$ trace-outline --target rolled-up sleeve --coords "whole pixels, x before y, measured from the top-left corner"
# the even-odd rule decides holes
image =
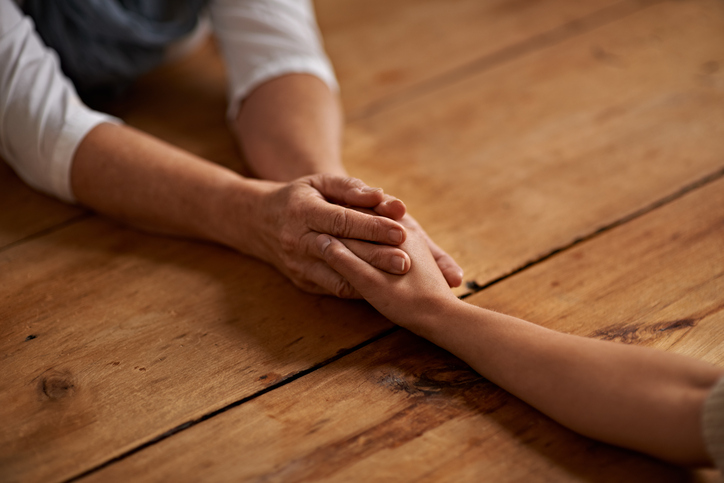
[[[213,0],[210,9],[213,27],[220,44],[226,63],[229,80],[229,105],[228,116],[231,121],[235,118],[241,101],[257,86],[272,78],[291,73],[306,73],[320,78],[335,92],[338,87],[332,66],[324,51],[311,2],[307,0]]]
[[[71,187],[70,173],[73,157],[80,142],[91,129],[102,122],[121,122],[116,118],[91,110],[80,101],[73,86],[60,70],[57,55],[44,45],[35,31],[32,21],[22,14],[12,0],[0,0],[0,155],[26,183],[41,191],[69,202],[75,202]]]

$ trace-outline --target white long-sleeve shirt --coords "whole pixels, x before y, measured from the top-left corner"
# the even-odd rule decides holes
[[[111,116],[91,110],[80,101],[71,83],[61,72],[57,55],[45,46],[35,31],[33,22],[23,14],[12,0],[0,0],[0,155],[25,182],[39,190],[69,202],[75,201],[71,187],[70,174],[73,157],[80,142],[91,129],[102,122],[120,122]],[[235,117],[242,99],[257,86],[270,79],[287,73],[307,73],[319,77],[334,90],[338,86],[331,65],[323,50],[310,0],[215,0],[210,3],[210,16],[227,65],[230,119]]]

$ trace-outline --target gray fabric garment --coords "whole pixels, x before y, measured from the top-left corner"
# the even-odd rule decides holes
[[[138,77],[157,66],[163,59],[166,46],[190,33],[197,23],[200,12],[207,0],[24,0],[23,9],[34,20],[37,31],[47,46],[53,48],[59,55],[63,72],[72,80],[82,98],[91,104],[104,100],[117,94]]]
[[[705,402],[703,412],[703,430],[705,443],[710,456],[721,472],[724,472],[724,376],[718,382],[711,391]]]

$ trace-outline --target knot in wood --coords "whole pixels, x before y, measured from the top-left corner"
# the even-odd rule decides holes
[[[69,373],[56,373],[45,376],[40,380],[39,387],[41,394],[51,400],[58,400],[72,396],[75,392],[76,386],[71,374]]]

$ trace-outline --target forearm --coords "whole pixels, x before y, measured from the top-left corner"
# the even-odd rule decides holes
[[[243,102],[234,125],[237,137],[250,167],[255,174],[263,179],[289,181],[308,174],[325,173],[347,176],[341,161],[340,148],[342,125],[342,117],[337,97],[318,77],[302,74],[292,74],[273,79],[256,88]]]
[[[479,373],[568,427],[589,437],[647,453],[663,459],[683,464],[704,464],[708,462],[702,439],[701,414],[703,403],[713,384],[724,374],[722,370],[696,360],[660,351],[562,334],[512,317],[460,303],[444,320],[449,321],[442,330],[429,331],[424,335],[469,363]]]
[[[73,192],[79,202],[101,213],[153,232],[192,237],[216,242],[231,246],[245,253],[254,254],[253,237],[239,235],[255,230],[253,215],[264,191],[274,188],[275,183],[246,179],[225,168],[209,162],[129,127],[106,124],[101,124],[91,131],[80,144],[73,161],[71,176]]]

